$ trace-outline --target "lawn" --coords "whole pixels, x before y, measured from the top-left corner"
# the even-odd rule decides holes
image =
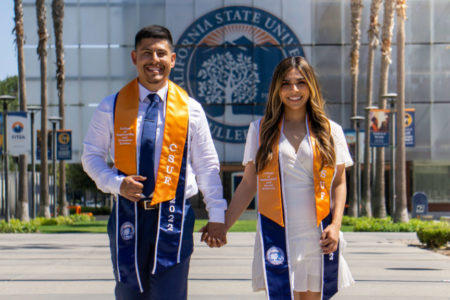
[[[73,225],[43,225],[38,227],[40,233],[106,233],[106,229],[107,221],[103,220],[104,221],[99,221],[80,223]],[[230,232],[256,232],[256,220],[238,220],[230,230]],[[197,219],[193,230],[196,232],[201,228],[207,224],[207,220],[201,219]],[[341,230],[345,232],[352,231],[353,227],[351,226],[342,226]]]
[[[42,225],[38,227],[39,233],[107,233],[107,228],[106,230],[107,220],[102,221],[84,222],[71,225]]]

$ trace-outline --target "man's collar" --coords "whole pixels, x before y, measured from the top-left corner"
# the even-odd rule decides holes
[[[166,99],[168,88],[168,82],[166,82],[166,84],[162,88],[157,91],[150,91],[142,85],[143,84],[138,83],[139,89],[139,100],[143,102],[150,93],[154,93],[156,92],[162,101],[166,101]]]

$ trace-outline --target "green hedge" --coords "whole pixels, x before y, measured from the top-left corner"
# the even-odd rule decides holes
[[[79,223],[83,223],[93,221],[95,220],[95,217],[86,215],[84,214],[79,214],[81,215],[58,216],[57,218],[53,218],[47,219],[48,218],[39,217],[31,221],[32,222],[36,222],[37,226],[42,225],[73,225]]]
[[[450,243],[450,225],[446,222],[436,222],[427,226],[420,227],[417,231],[417,235],[421,243],[425,245],[430,248],[439,248],[443,246],[446,246],[449,241]]]
[[[59,216],[56,218],[49,218],[39,217],[28,222],[24,222],[17,219],[11,219],[9,223],[6,223],[4,220],[0,221],[0,233],[30,233],[37,232],[38,226],[45,225],[72,225],[80,223],[84,223],[88,222],[95,221],[95,217],[90,216],[86,215],[72,215],[68,216]]]
[[[360,232],[415,232],[419,227],[431,222],[426,222],[416,219],[412,219],[406,223],[394,223],[390,217],[384,218],[374,218],[362,217],[358,218],[354,217],[344,216],[342,221],[342,225],[353,226],[353,231]]]
[[[36,232],[37,230],[37,226],[32,222],[23,222],[17,219],[11,219],[9,223],[8,224],[5,220],[0,221],[0,233],[29,233]]]
[[[394,223],[390,217],[384,218],[375,218],[361,217],[359,218],[344,216],[342,221],[342,225],[353,226],[353,231],[358,232],[416,232],[420,242],[430,248],[436,248],[444,246],[450,241],[450,224],[447,222],[424,221],[417,219],[412,219],[406,223]]]

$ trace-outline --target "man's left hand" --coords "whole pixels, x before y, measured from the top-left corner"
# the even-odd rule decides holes
[[[217,248],[222,246],[226,244],[227,243],[226,234],[225,224],[221,223],[212,222],[208,222],[208,224],[199,230],[202,232],[201,240],[202,242],[204,241],[208,246],[212,248],[217,247]]]

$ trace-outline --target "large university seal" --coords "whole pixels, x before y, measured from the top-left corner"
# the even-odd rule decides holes
[[[287,56],[304,55],[302,48],[299,41],[292,30],[277,17],[260,9],[243,6],[232,6],[214,10],[199,18],[187,28],[178,40],[175,51],[177,56],[176,64],[171,74],[173,80],[201,102],[206,113],[213,138],[220,141],[230,143],[245,143],[249,123],[263,113],[273,70],[278,63]]]

